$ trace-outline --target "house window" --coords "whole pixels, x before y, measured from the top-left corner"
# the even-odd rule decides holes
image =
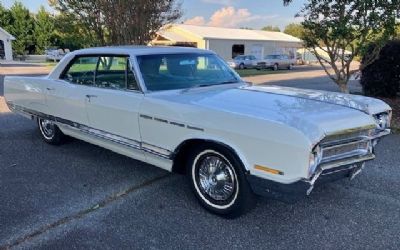
[[[240,44],[236,44],[232,46],[232,58],[236,58],[235,57],[240,55],[244,55],[245,49],[244,45]]]

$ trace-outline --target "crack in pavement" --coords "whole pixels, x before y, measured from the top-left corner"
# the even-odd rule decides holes
[[[141,184],[136,186],[132,186],[129,188],[120,192],[111,195],[102,200],[93,206],[87,209],[81,210],[76,213],[62,218],[54,222],[41,227],[33,232],[18,238],[14,241],[5,245],[0,246],[0,250],[7,250],[17,246],[52,229],[75,220],[80,219],[89,214],[112,203],[113,202],[118,200],[126,196],[131,193],[136,191],[144,187],[149,186],[172,175],[171,172],[145,182]]]

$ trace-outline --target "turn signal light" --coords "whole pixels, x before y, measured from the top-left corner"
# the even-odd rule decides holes
[[[257,170],[259,170],[270,173],[270,174],[283,175],[285,174],[281,171],[274,169],[263,166],[257,165],[256,164],[254,168]]]

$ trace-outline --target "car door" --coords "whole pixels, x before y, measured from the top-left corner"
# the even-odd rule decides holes
[[[290,64],[289,57],[286,55],[284,55],[282,56],[285,68],[288,68]]]
[[[245,56],[243,59],[244,66],[247,68],[251,65],[250,57],[249,56]]]
[[[64,123],[70,124],[74,123],[87,126],[89,124],[86,109],[86,104],[85,95],[89,87],[94,84],[94,74],[96,69],[98,57],[89,56],[85,57],[78,56],[71,60],[71,61],[66,67],[64,71],[60,76],[58,80],[53,80],[46,85],[46,100],[49,112],[49,114],[57,118],[62,119]]]
[[[129,56],[125,55],[109,55],[105,56],[99,56],[99,60],[97,66],[95,74],[93,87],[87,89],[85,96],[86,108],[90,126],[97,135],[114,142],[133,148],[140,149],[141,145],[141,139],[139,127],[138,114],[139,108],[144,96],[140,90],[130,63]]]

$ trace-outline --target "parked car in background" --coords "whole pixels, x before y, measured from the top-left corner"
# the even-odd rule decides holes
[[[375,158],[374,149],[380,137],[390,133],[391,108],[381,100],[361,96],[338,93],[271,86],[252,86],[247,84],[214,52],[192,48],[136,47],[107,47],[75,51],[66,56],[47,77],[5,77],[4,95],[9,109],[36,121],[43,140],[50,144],[60,144],[66,135],[74,137],[173,172],[187,174],[193,192],[203,206],[213,213],[233,217],[241,214],[253,206],[256,200],[254,194],[290,201],[309,195],[315,186],[343,178],[354,178],[364,167],[364,163]],[[321,197],[325,192],[318,192]]]
[[[54,48],[49,48],[45,50],[46,60],[53,61],[60,61],[66,54],[70,53],[70,50],[68,49],[62,49],[56,48],[52,47]]]
[[[231,68],[238,69],[242,69],[255,68],[257,67],[257,63],[258,61],[256,57],[252,55],[242,55],[235,57],[233,60],[229,61],[228,62],[228,63]]]
[[[259,60],[257,63],[257,69],[271,69],[275,71],[279,70],[280,69],[285,69],[292,70],[296,62],[296,59],[290,59],[288,55],[282,54],[272,54],[274,55],[269,55],[265,56],[263,60]]]

